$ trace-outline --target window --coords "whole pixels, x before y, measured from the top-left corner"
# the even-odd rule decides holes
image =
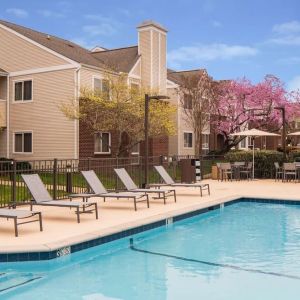
[[[184,148],[192,148],[193,146],[193,133],[189,132],[184,132]]]
[[[140,144],[138,143],[134,145],[131,149],[131,154],[134,155],[139,155],[140,149]]]
[[[202,149],[209,149],[209,134],[203,134],[202,137]]]
[[[14,99],[16,102],[21,101],[31,101],[32,99],[32,80],[28,80],[24,81],[21,81],[15,82],[14,89]]]
[[[94,92],[97,93],[102,93],[105,98],[109,99],[110,95],[109,81],[105,79],[95,78],[94,79]]]
[[[14,134],[14,152],[17,153],[32,153],[32,133],[30,132],[19,132]]]
[[[95,134],[95,145],[94,152],[97,153],[104,153],[108,154],[111,153],[111,136],[109,132],[100,132]]]
[[[184,101],[183,105],[184,109],[192,109],[193,107],[193,101],[192,96],[188,94],[184,94]]]
[[[244,148],[243,149],[247,147],[246,142],[247,141],[245,137],[240,143],[240,148]]]

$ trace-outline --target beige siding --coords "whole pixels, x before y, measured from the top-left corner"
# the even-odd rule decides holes
[[[0,100],[7,100],[7,77],[1,77],[0,75]]]
[[[6,117],[7,103],[6,101],[0,100],[0,129],[1,131],[1,127],[6,127]],[[0,143],[0,147],[2,147],[1,145]]]
[[[143,65],[141,66],[142,72],[142,84],[146,87],[151,87],[151,34],[150,30],[146,31],[143,31],[139,32],[139,51],[142,56],[141,60],[142,60],[141,64]]]
[[[135,76],[141,77],[141,60],[139,60],[132,70],[131,69],[130,74],[133,74],[131,75]]]
[[[92,89],[93,85],[93,78],[98,76],[99,77],[105,77],[105,75],[104,73],[100,71],[87,68],[81,68],[80,73],[80,88],[85,88]]]
[[[160,82],[159,80],[160,87],[160,91],[162,94],[166,93],[167,79],[167,61],[166,56],[167,50],[166,39],[166,35],[160,33]]]
[[[30,69],[40,68],[58,65],[66,64],[66,60],[64,60],[46,51],[31,43],[0,27],[0,46],[1,68],[9,72],[29,70]]]
[[[28,103],[14,103],[12,97],[12,92],[10,98],[10,153],[13,158],[18,159],[40,159],[63,158],[74,158],[75,152],[75,121],[67,119],[61,111],[59,106],[64,102],[68,102],[74,99],[75,89],[75,70],[64,70],[54,72],[42,73],[24,77],[15,77],[10,79],[10,89],[13,90],[13,81],[18,80],[29,79],[33,79],[33,101]],[[33,131],[33,154],[13,154],[13,132]]]
[[[159,83],[160,76],[159,71],[160,73],[159,62],[159,54],[160,56],[159,49],[159,32],[157,31],[152,30],[152,85],[153,83],[152,87],[155,89],[158,89],[160,84]]]

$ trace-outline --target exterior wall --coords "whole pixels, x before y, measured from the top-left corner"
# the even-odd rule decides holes
[[[130,75],[131,74],[135,77],[141,77],[141,60],[139,60],[132,70],[130,71]]]
[[[62,65],[67,63],[66,61],[46,51],[14,34],[4,29],[1,24],[0,29],[0,46],[1,68],[9,72],[21,71],[52,66],[58,65]]]
[[[13,93],[11,93],[10,98],[10,157],[21,160],[62,158],[74,158],[76,153],[75,146],[75,121],[67,119],[59,107],[64,102],[69,103],[70,100],[74,99],[75,93],[75,70],[66,70],[15,77],[10,77],[10,90],[13,91],[13,85],[15,80],[32,79],[33,83],[33,101],[26,103],[15,103],[13,100]],[[13,132],[32,131],[33,139],[33,154],[17,154],[13,153],[13,148],[14,144],[13,137]]]
[[[6,149],[6,144],[7,138],[6,140],[7,134],[7,130],[5,129],[1,130],[0,128],[0,159],[1,157],[5,157],[7,156]]]
[[[175,125],[175,129],[176,131],[175,135],[171,136],[169,136],[168,141],[169,146],[168,153],[171,156],[179,154],[179,137],[178,133],[179,119],[179,114],[178,110],[177,110],[173,120]],[[168,88],[167,90],[167,94],[170,98],[168,101],[173,105],[177,107],[178,107],[178,95],[176,89],[172,88]]]
[[[146,87],[153,89],[158,89],[160,93],[164,94],[166,93],[167,77],[166,54],[166,34],[152,26],[147,27],[139,30],[139,53],[141,56],[141,70],[142,84]]]

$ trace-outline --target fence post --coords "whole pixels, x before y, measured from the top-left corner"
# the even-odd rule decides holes
[[[57,159],[54,159],[53,164],[53,199],[56,199],[57,197]]]
[[[12,173],[13,171],[12,178],[12,200],[11,198],[13,208],[16,208],[17,198],[16,200],[17,194],[16,190],[17,186],[16,188],[17,183],[16,176],[17,175],[16,172],[16,162],[14,159],[12,162]]]

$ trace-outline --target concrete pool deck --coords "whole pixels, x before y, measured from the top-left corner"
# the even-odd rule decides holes
[[[19,237],[14,237],[14,228],[12,220],[0,219],[0,253],[41,252],[55,250],[67,246],[94,239],[114,233],[167,218],[228,201],[241,197],[255,197],[274,199],[300,200],[300,183],[289,183],[275,182],[271,180],[220,182],[213,180],[206,180],[202,183],[209,183],[211,190],[210,197],[204,190],[204,196],[200,199],[199,189],[187,188],[182,187],[176,188],[177,194],[177,203],[174,202],[172,197],[169,198],[165,206],[162,200],[150,200],[150,208],[148,209],[146,203],[142,202],[137,204],[138,210],[134,212],[133,201],[125,199],[116,200],[112,199],[104,203],[101,199],[94,198],[90,200],[98,202],[99,219],[97,221],[94,214],[85,214],[81,215],[81,224],[77,223],[74,211],[67,208],[49,207],[35,206],[34,211],[42,211],[44,231],[40,232],[37,223],[26,224],[19,227]],[[29,209],[29,206],[23,206],[19,209]]]

